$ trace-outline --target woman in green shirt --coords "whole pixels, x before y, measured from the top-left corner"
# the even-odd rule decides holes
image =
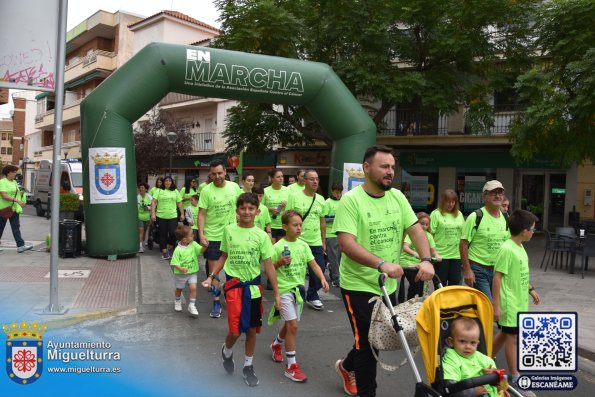
[[[10,222],[12,231],[17,247],[17,252],[20,253],[32,249],[32,245],[26,245],[21,236],[20,228],[19,215],[15,210],[20,206],[25,207],[26,203],[21,200],[18,185],[15,179],[18,171],[18,167],[11,165],[6,165],[2,170],[4,178],[0,180],[0,209],[4,209],[11,208],[13,211],[9,219],[0,215],[0,238],[1,238],[7,222]]]
[[[155,190],[151,204],[151,220],[156,221],[159,229],[159,243],[162,254],[162,259],[166,260],[170,260],[172,255],[173,247],[176,240],[175,233],[178,223],[178,219],[183,222],[184,216],[184,209],[182,205],[182,198],[173,180],[170,176],[164,177],[163,188]],[[181,215],[178,218],[177,209],[179,209]]]
[[[461,262],[459,248],[459,244],[464,223],[464,218],[459,208],[459,204],[458,197],[455,191],[451,189],[446,189],[442,194],[437,208],[430,214],[430,230],[433,235],[437,250],[442,256],[442,261],[435,264],[435,271],[444,286],[451,285],[459,285],[461,281]]]
[[[184,208],[190,205],[190,201],[191,197],[197,194],[198,194],[198,185],[195,179],[193,178],[187,180],[184,187],[180,189],[180,193],[182,197],[182,203]]]
[[[243,174],[242,179],[243,183],[242,184],[242,190],[245,194],[246,192],[251,193],[255,183],[255,178],[253,174],[249,172]]]

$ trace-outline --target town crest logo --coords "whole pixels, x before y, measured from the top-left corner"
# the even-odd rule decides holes
[[[24,321],[19,324],[13,323],[8,326],[3,324],[3,329],[7,336],[6,345],[6,370],[9,378],[19,384],[26,385],[34,382],[41,376],[43,369],[43,346],[42,335],[47,329],[46,325],[39,326],[37,322],[29,323]]]
[[[100,193],[106,195],[110,195],[115,194],[119,190],[121,182],[121,174],[120,161],[123,156],[116,154],[110,155],[108,152],[103,155],[97,154],[93,159],[95,166],[95,186]]]

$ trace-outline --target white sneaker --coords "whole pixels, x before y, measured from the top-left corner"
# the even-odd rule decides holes
[[[34,247],[31,245],[26,244],[22,246],[17,248],[17,252],[20,253],[24,252],[25,251],[31,250]]]
[[[190,314],[191,315],[195,317],[198,317],[198,311],[195,305],[196,304],[189,304],[188,307],[188,311]]]
[[[323,309],[324,307],[324,306],[321,301],[317,299],[318,300],[307,300],[306,303],[311,307],[314,309],[319,311]]]
[[[144,253],[145,251],[143,245],[141,244],[139,248],[139,252],[138,250],[139,253]]]
[[[182,304],[181,300],[175,300],[174,305],[174,310],[178,312],[181,312],[182,310]]]

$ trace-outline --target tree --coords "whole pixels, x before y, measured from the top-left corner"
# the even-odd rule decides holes
[[[138,127],[135,131],[134,135],[137,175],[138,181],[146,181],[149,174],[162,174],[162,169],[169,167],[169,162],[170,156],[177,157],[188,155],[192,151],[193,143],[192,136],[189,132],[187,126],[174,118],[169,113],[154,107],[148,115],[148,120],[139,122]],[[170,131],[177,132],[177,138],[175,144],[170,144],[167,139],[165,134]]]
[[[542,57],[536,61],[533,67],[519,78],[516,86],[525,110],[511,131],[512,153],[517,157],[525,160],[534,158],[538,154],[544,155],[564,166],[589,160],[595,162],[595,64],[595,6],[591,0],[558,0],[545,2],[537,15],[537,39],[535,43],[535,51],[539,51]]]
[[[235,50],[323,62],[330,65],[356,97],[373,104],[368,108],[378,126],[392,106],[405,103],[448,114],[470,100],[482,100],[503,80],[517,75],[527,61],[528,18],[536,0],[521,0],[513,2],[507,0],[462,2],[455,0],[368,0],[364,1],[342,0],[329,1],[311,0],[215,0],[220,16],[222,33],[213,46]],[[241,104],[230,113],[225,136],[229,151],[248,149],[270,150],[275,145],[289,142],[308,143],[318,138],[330,145],[331,139],[302,109],[290,106],[253,105]],[[504,65],[501,61],[503,56],[508,60]]]

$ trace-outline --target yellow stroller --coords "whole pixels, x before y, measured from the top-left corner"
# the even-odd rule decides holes
[[[446,384],[443,377],[442,358],[448,346],[447,339],[450,334],[450,325],[455,318],[462,316],[474,318],[480,324],[480,343],[477,349],[491,358],[493,334],[493,311],[491,302],[481,291],[465,286],[449,286],[435,290],[423,303],[416,317],[417,331],[428,380],[434,390],[438,392],[443,396],[448,396],[464,390],[487,384],[496,385],[502,381],[503,371],[499,374],[489,374],[453,383]],[[521,396],[518,392],[509,386],[508,391],[512,396]]]

